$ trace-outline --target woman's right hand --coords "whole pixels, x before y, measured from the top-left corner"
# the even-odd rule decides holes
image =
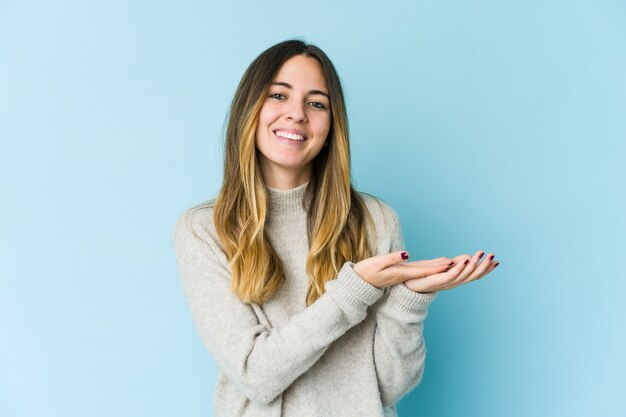
[[[398,251],[384,255],[374,256],[360,261],[354,265],[354,271],[366,281],[377,288],[381,288],[398,284],[411,279],[422,278],[443,272],[454,264],[454,260],[448,258],[442,257],[434,259],[411,262],[405,262],[408,257],[408,253],[404,251]]]

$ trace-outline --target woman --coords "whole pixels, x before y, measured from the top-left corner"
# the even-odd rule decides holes
[[[224,182],[217,198],[184,211],[176,225],[173,238],[186,297],[202,340],[218,364],[219,371],[215,407],[215,416],[396,416],[396,402],[418,383],[423,373],[425,350],[421,327],[434,293],[483,277],[497,266],[492,253],[480,263],[483,253],[407,263],[399,220],[393,209],[375,197],[357,192],[351,187],[348,125],[340,80],[329,58],[318,48],[294,39],[272,46],[255,59],[244,74],[233,99],[226,136]]]

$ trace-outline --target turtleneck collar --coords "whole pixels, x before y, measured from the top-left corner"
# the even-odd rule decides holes
[[[269,197],[269,209],[273,217],[274,216],[280,216],[290,214],[301,213],[299,214],[305,213],[303,206],[303,200],[307,187],[310,181],[294,188],[285,190],[273,188],[266,185]]]

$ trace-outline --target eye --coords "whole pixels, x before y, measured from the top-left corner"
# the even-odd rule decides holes
[[[285,98],[285,96],[279,93],[273,93],[272,95],[271,93],[269,97],[274,98],[279,100],[283,98]]]
[[[312,102],[308,103],[310,104],[314,107],[321,110],[326,109],[326,106],[323,104],[319,102]]]

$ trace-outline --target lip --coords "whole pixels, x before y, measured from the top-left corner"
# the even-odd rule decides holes
[[[303,132],[299,130],[295,129],[282,128],[278,128],[273,130],[273,133],[278,137],[276,134],[277,131],[281,131],[293,134],[296,134],[304,137],[304,140],[308,140],[308,136]],[[288,138],[284,138],[282,139],[286,139]]]

